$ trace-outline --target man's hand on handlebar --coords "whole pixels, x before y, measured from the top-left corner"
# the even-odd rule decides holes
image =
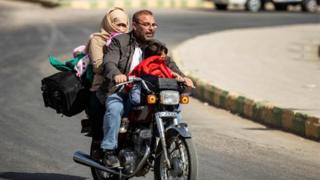
[[[184,82],[184,78],[177,73],[173,72],[172,73],[173,75],[176,80],[179,81]]]
[[[178,74],[174,72],[172,72],[173,75],[177,81],[184,82],[184,84],[188,87],[195,88],[195,87],[192,80],[191,79],[187,77],[183,77]]]
[[[193,81],[189,78],[187,77],[182,78],[184,79],[184,84],[189,87],[194,88],[195,88]]]
[[[117,84],[125,82],[128,80],[127,76],[123,74],[118,74],[120,75],[115,75],[114,78],[115,83]]]

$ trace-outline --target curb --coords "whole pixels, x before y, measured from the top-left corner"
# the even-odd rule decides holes
[[[121,7],[128,9],[133,8],[213,8],[213,4],[211,1],[205,0],[137,0],[133,1],[129,0],[24,0],[27,1],[32,2],[36,2],[46,6],[51,6],[49,5],[57,6],[61,6],[73,8],[78,9],[102,9],[109,8],[114,6]]]
[[[127,9],[134,8],[197,8],[201,7],[208,8],[213,8],[213,3],[209,2],[210,1],[196,0],[137,0],[133,1],[129,0],[61,0],[61,5],[79,9],[103,8],[107,8],[115,6],[122,7]]]
[[[26,2],[37,3],[45,7],[56,7],[61,5],[61,1],[60,3],[61,0],[15,0],[18,1],[22,1]]]
[[[274,128],[283,130],[313,140],[320,141],[320,118],[297,112],[289,109],[276,106],[269,102],[263,101],[257,101],[248,97],[243,96],[236,93],[225,90],[211,84],[205,80],[202,80],[191,74],[186,73],[193,81],[196,87],[197,88],[193,89],[192,96],[200,100],[216,107],[230,111],[232,113],[240,116],[268,126]],[[172,57],[183,72],[188,72],[188,70],[184,68],[181,58],[179,58],[177,51],[173,49],[172,53]]]

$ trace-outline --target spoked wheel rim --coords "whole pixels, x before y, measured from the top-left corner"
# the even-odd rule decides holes
[[[102,171],[101,171],[97,169],[93,170],[95,171],[97,176],[98,180],[106,180],[114,178],[113,177],[113,175],[112,177],[109,173]]]
[[[253,12],[256,12],[260,10],[258,9],[260,9],[262,4],[260,0],[249,0],[248,2],[248,6],[247,4],[249,10]]]
[[[163,180],[188,180],[189,178],[190,170],[188,152],[185,142],[180,138],[178,137],[174,137],[168,141],[167,150],[168,148],[168,156],[171,166],[171,168],[168,167],[166,162],[164,156],[161,156],[160,172],[161,178]]]
[[[306,1],[306,10],[310,12],[315,12],[317,9],[317,4],[316,0],[310,0]]]
[[[95,180],[119,180],[119,176],[105,172],[106,171],[101,171],[97,169],[94,169],[94,170],[96,174],[96,176]],[[123,178],[120,180],[125,180],[128,178]]]

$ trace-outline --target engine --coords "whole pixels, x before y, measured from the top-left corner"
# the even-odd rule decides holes
[[[142,128],[144,129],[136,129],[135,133],[133,134],[133,138],[132,140],[134,144],[134,149],[137,153],[138,151],[139,156],[143,156],[145,152],[145,147],[150,144],[151,138],[152,137],[151,130],[147,128]]]
[[[127,149],[122,149],[119,153],[119,160],[121,164],[121,165],[124,169],[123,170],[124,173],[129,174],[133,173],[137,165],[137,163],[138,157],[136,152],[130,149],[126,148]]]
[[[122,149],[119,153],[119,159],[122,167],[124,167],[123,172],[129,174],[133,173],[134,171],[137,167],[140,161],[144,155],[146,151],[146,145],[149,145],[151,140],[152,135],[151,134],[151,130],[147,128],[137,128],[133,133],[132,138],[131,140],[133,144],[133,148],[128,148]],[[140,174],[144,174],[148,172],[145,167],[144,169],[146,170],[142,170]]]

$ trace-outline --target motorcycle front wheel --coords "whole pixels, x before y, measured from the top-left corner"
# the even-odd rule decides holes
[[[155,162],[154,172],[154,176],[156,180],[172,180],[170,179],[179,180],[196,180],[198,175],[198,162],[197,157],[194,146],[192,142],[191,138],[185,138],[179,135],[170,135],[166,137],[168,157],[171,165],[170,169],[167,165],[163,151],[162,151],[160,155],[156,157]]]

